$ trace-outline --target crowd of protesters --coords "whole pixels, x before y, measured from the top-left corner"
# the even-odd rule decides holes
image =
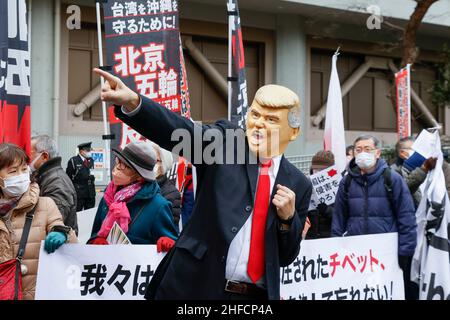
[[[347,147],[347,166],[337,192],[334,204],[328,205],[321,203],[308,212],[303,237],[310,239],[398,232],[399,236],[398,246],[399,264],[404,273],[406,299],[418,299],[418,287],[408,279],[417,238],[415,212],[422,197],[420,187],[429,172],[435,168],[437,159],[430,157],[420,166],[410,171],[403,163],[413,154],[414,137],[400,139],[395,146],[396,158],[390,166],[381,156],[380,142],[375,136],[364,135],[357,138],[352,146]],[[30,159],[24,151],[15,145],[7,143],[0,144],[0,264],[18,256],[20,237],[24,228],[27,215],[33,215],[21,270],[23,277],[23,299],[33,299],[41,239],[45,241],[44,249],[51,254],[66,242],[76,243],[78,231],[77,218],[77,192],[76,183],[77,167],[71,158],[66,174],[62,167],[56,144],[49,136],[41,135],[32,138]],[[122,150],[114,150],[115,164],[112,170],[112,180],[107,187],[98,207],[88,244],[108,245],[107,236],[115,221],[121,227],[132,244],[157,244],[158,251],[170,251],[179,235],[179,228],[184,225],[192,212],[193,202],[192,177],[189,173],[184,186],[186,198],[182,197],[175,184],[166,177],[173,164],[172,153],[151,142],[132,142]],[[335,165],[333,152],[321,150],[312,157],[310,175]],[[444,161],[443,168],[447,189],[450,193],[450,165]],[[91,167],[89,149],[80,159],[81,166]]]

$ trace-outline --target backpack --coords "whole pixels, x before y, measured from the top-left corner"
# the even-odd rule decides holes
[[[392,184],[391,169],[390,167],[386,167],[383,171],[383,173],[384,185],[387,192],[388,199],[391,210],[392,211],[395,216],[397,214],[396,213],[394,201],[393,189]],[[349,197],[348,199],[349,188],[352,181],[352,177],[349,173],[343,178],[345,179],[344,184],[344,217],[345,221],[347,221],[349,216],[349,207],[348,203]]]

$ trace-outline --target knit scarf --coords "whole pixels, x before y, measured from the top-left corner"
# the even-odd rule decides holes
[[[2,217],[6,216],[8,212],[9,212],[14,208],[16,207],[18,202],[20,198],[15,198],[7,200],[5,199],[0,198],[0,217]]]
[[[135,183],[118,190],[118,186],[117,186],[111,181],[106,190],[104,195],[104,199],[109,209],[107,214],[98,233],[99,237],[107,238],[110,231],[115,222],[117,222],[123,231],[126,233],[128,232],[128,226],[131,221],[130,214],[128,209],[126,203],[136,195],[142,187],[143,183]]]

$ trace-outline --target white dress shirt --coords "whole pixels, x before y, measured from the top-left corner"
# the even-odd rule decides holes
[[[226,264],[226,279],[243,282],[252,283],[252,281],[248,275],[247,268],[249,257],[253,211],[252,212],[244,225],[239,231],[231,243],[229,249]],[[273,164],[269,169],[270,187],[270,195],[271,195],[278,172],[282,156],[281,154],[279,156],[272,158]],[[265,274],[257,283],[258,286],[265,287]],[[259,168],[258,175],[259,175]]]
[[[122,113],[123,113],[128,116],[131,117],[138,113],[140,110],[142,102],[142,100],[141,98],[139,104],[133,111],[129,111],[123,106],[121,106],[121,109]]]

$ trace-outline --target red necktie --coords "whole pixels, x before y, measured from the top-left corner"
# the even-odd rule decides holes
[[[272,164],[272,159],[268,162],[261,165],[257,188],[254,208],[252,220],[251,237],[249,257],[247,269],[248,274],[253,283],[255,283],[263,276],[265,268],[265,229],[270,197],[270,178],[268,173],[269,169]]]
[[[86,168],[89,168],[89,163],[88,159],[84,159],[83,164]]]

